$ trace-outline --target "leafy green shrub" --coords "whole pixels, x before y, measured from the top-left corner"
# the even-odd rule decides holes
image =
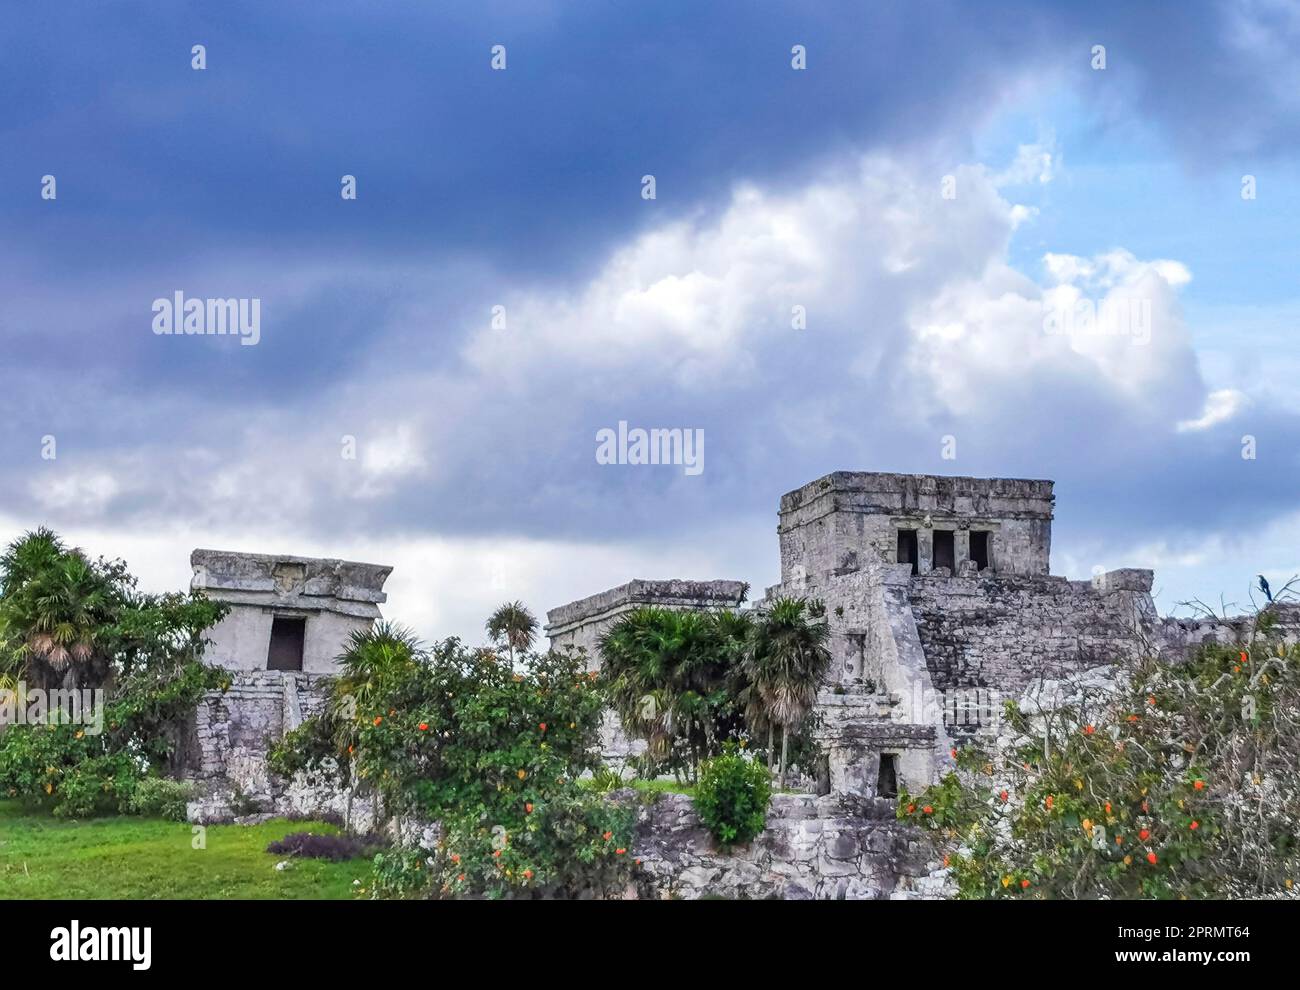
[[[0,795],[20,798],[48,806],[54,815],[75,817],[114,811],[130,813],[135,786],[162,773],[172,753],[177,730],[205,692],[228,685],[229,673],[188,658],[168,670],[144,669],[124,678],[104,707],[102,732],[89,731],[85,726],[55,722],[13,725],[0,732]]]
[[[439,824],[439,838],[428,848],[388,851],[376,857],[371,897],[561,897],[618,890],[630,874],[629,850],[634,809],[617,807],[579,782],[585,773],[599,769],[598,735],[604,702],[580,655],[520,655],[513,666],[493,654],[466,650],[455,638],[425,651],[399,628],[378,626],[354,638],[333,688],[332,703],[317,726],[297,734],[298,753],[285,752],[275,760],[280,771],[303,766],[329,752],[351,765],[358,784],[375,789],[387,812]]]
[[[771,794],[771,774],[764,765],[742,756],[733,749],[701,765],[694,800],[696,810],[704,824],[723,847],[747,843],[765,828],[767,809]]]
[[[127,801],[127,811],[134,815],[160,817],[175,821],[186,821],[187,804],[193,796],[195,789],[193,783],[162,777],[148,777],[137,781]]]

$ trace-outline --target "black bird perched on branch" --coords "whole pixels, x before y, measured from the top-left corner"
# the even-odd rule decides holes
[[[1263,575],[1259,575],[1258,578],[1260,589],[1266,596],[1270,604],[1273,600],[1269,584]]]

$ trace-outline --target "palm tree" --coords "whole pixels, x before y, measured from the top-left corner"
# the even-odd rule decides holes
[[[505,642],[509,651],[512,666],[517,652],[526,652],[533,644],[538,626],[537,618],[519,601],[504,604],[494,611],[486,623],[486,630],[491,641],[495,644]]]
[[[385,697],[388,689],[397,677],[410,671],[423,657],[423,647],[413,633],[403,626],[382,619],[367,629],[354,631],[345,650],[337,659],[340,671],[333,688],[333,713],[338,729],[338,742],[342,750],[355,742],[357,720],[370,712],[376,700]]]
[[[729,675],[740,653],[749,622],[724,612],[706,613],[646,606],[625,614],[601,637],[599,648],[607,696],[629,734],[646,740],[651,760],[671,765],[675,775],[692,779],[700,760],[714,751],[726,730]]]
[[[785,785],[789,731],[797,730],[815,704],[817,692],[830,666],[831,658],[827,645],[828,627],[818,620],[818,607],[803,598],[784,597],[776,600],[755,626],[743,664],[750,686],[746,701],[747,716],[766,724],[768,732],[768,759],[770,767],[774,727],[781,727],[780,787]]]
[[[30,675],[33,663],[43,663],[57,676],[62,674],[69,683],[77,680],[77,668],[88,668],[102,630],[112,622],[118,597],[109,578],[79,550],[66,548],[54,532],[41,528],[10,544],[0,559],[0,607],[18,659]]]

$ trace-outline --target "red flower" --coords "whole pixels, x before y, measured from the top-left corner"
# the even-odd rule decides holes
[[[544,732],[547,731],[547,723],[543,722],[539,724],[540,731]]]
[[[914,813],[915,809],[915,804],[909,804],[907,811],[909,815],[910,814]]]
[[[928,805],[923,807],[923,813],[927,815],[932,814],[933,810],[932,806]]]
[[[526,880],[531,879],[533,875],[533,871],[530,869],[525,869],[522,874]]]
[[[1193,820],[1189,825],[1189,829],[1195,830],[1199,827],[1199,823],[1197,820]]]
[[[375,726],[379,726],[383,720],[381,716],[375,716],[373,723]]]
[[[530,802],[525,804],[525,812],[531,814],[533,810],[533,804]]]
[[[950,752],[951,757],[956,759],[958,754],[956,747],[953,747]]]
[[[1022,889],[1030,887],[1030,881],[1027,879],[1022,879],[1021,884]]]
[[[606,831],[603,835],[603,839],[608,842],[612,837],[612,831]]]
[[[1084,728],[1084,735],[1091,735],[1095,733],[1095,729],[1094,725],[1090,724]]]
[[[459,864],[460,858],[458,854],[453,853],[450,857],[452,863]]]
[[[495,857],[500,857],[501,853],[501,849],[496,849],[498,850],[494,850],[493,855]]]
[[[619,848],[615,851],[617,855],[622,855],[626,853],[626,848]]]
[[[428,724],[425,722],[423,722],[418,725],[418,729],[421,731],[428,731]]]
[[[1139,836],[1140,840],[1145,841],[1150,837],[1150,831],[1144,828],[1139,831]]]
[[[1147,854],[1147,859],[1150,864],[1154,865],[1159,861],[1154,851]]]
[[[1110,802],[1105,802],[1104,809],[1107,814],[1110,814],[1112,811],[1112,806]]]
[[[1198,791],[1203,790],[1205,786],[1204,782],[1201,780],[1196,780],[1193,784],[1194,789]]]
[[[1005,802],[1008,801],[1009,797],[1008,793],[1005,789],[1000,792],[1000,799]]]
[[[1045,799],[1045,808],[1049,810],[1053,808],[1054,799],[1052,795],[1048,795]]]

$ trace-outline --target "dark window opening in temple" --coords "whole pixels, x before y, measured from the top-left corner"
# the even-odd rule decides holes
[[[950,573],[955,572],[955,533],[950,530],[935,530],[933,534],[933,569],[947,568]]]
[[[267,665],[268,670],[302,671],[303,667],[305,628],[306,619],[299,617],[274,617],[272,625]]]
[[[897,798],[897,756],[893,754],[881,754],[876,794],[879,798]]]
[[[914,576],[919,573],[918,563],[919,563],[917,531],[913,529],[899,529],[897,537],[897,563],[907,563],[911,565],[911,572]]]
[[[976,563],[978,570],[983,570],[989,567],[989,533],[985,531],[970,531],[970,559]]]

